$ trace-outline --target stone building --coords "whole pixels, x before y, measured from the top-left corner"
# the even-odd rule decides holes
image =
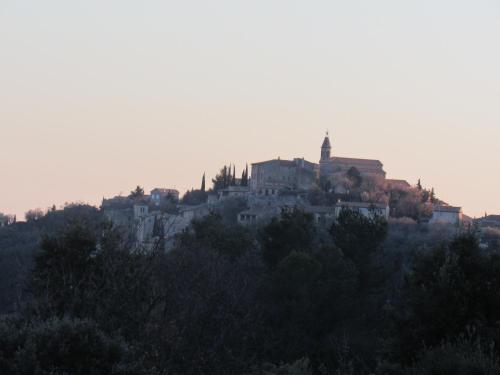
[[[499,228],[500,230],[500,215],[485,215],[485,216],[477,220],[477,221],[481,227]]]
[[[164,199],[169,199],[173,202],[178,202],[179,200],[179,191],[174,189],[158,188],[154,188],[150,193],[150,200],[154,205],[159,206]]]
[[[439,223],[445,224],[460,225],[463,221],[463,213],[461,207],[456,207],[441,205],[434,205],[433,210],[433,216],[429,222],[430,224]]]
[[[327,134],[324,139],[321,149],[321,156],[319,164],[319,170],[320,178],[323,178],[327,180],[331,180],[336,176],[344,175],[353,167],[357,169],[362,176],[378,176],[385,179],[386,173],[383,169],[383,164],[378,160],[339,157],[337,156],[332,156],[332,148],[328,133]]]
[[[238,218],[237,219],[239,224],[244,225],[251,225],[256,224],[260,222],[266,221],[271,219],[271,218],[279,216],[281,211],[279,207],[256,207],[242,212],[238,214]]]
[[[250,192],[250,188],[247,186],[233,185],[235,186],[229,186],[226,188],[219,191],[218,198],[220,200],[222,200],[226,198],[241,197],[246,197]]]
[[[390,210],[388,205],[381,203],[359,202],[340,202],[336,204],[336,218],[340,215],[341,211],[345,209],[358,212],[366,217],[373,218],[377,216],[385,218],[386,220],[389,218]]]
[[[317,175],[316,170],[316,164],[307,161],[302,158],[297,158],[293,160],[282,160],[278,158],[273,160],[252,164],[252,168],[250,186],[252,192],[263,195],[277,195],[282,191],[307,190],[311,188],[316,182]]]
[[[358,212],[364,216],[369,218],[373,218],[377,216],[389,219],[389,206],[385,204],[362,202],[339,202],[333,206],[295,205],[284,205],[262,206],[263,207],[256,206],[242,212],[238,215],[238,222],[243,225],[252,225],[267,221],[274,217],[278,217],[283,211],[298,209],[312,215],[316,224],[323,226],[329,226],[338,218],[342,210],[349,210]]]
[[[386,188],[392,190],[392,189],[405,190],[410,189],[411,187],[410,182],[409,184],[406,180],[394,179],[386,179]]]

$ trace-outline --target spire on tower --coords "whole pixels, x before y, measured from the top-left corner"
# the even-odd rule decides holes
[[[331,151],[331,144],[329,138],[329,132],[327,129],[326,134],[323,143],[321,147],[321,161],[325,161],[330,159]]]

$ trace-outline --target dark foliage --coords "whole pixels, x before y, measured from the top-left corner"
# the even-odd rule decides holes
[[[444,340],[452,339],[473,329],[478,335],[496,340],[499,332],[500,310],[500,293],[499,288],[500,258],[498,254],[486,254],[482,252],[475,237],[467,233],[448,244],[443,244],[432,251],[417,254],[404,289],[402,314],[395,329],[397,333],[394,346],[398,357],[410,361],[414,358],[414,354],[426,346],[437,346]]]
[[[100,330],[96,324],[88,320],[52,319],[45,321],[24,322],[12,319],[0,319],[0,373],[12,375],[33,375],[66,374],[82,375],[113,374],[138,374],[142,373],[138,365],[131,362],[128,357],[128,349],[122,340],[110,337]]]
[[[208,194],[203,190],[192,190],[186,192],[183,197],[181,203],[187,205],[194,206],[206,203]]]
[[[30,223],[16,223],[0,229],[0,296],[6,316],[0,319],[0,373],[13,374],[261,374],[425,374],[499,374],[500,254],[481,249],[472,233],[449,240],[450,234],[437,227],[431,230],[405,221],[390,225],[381,217],[368,218],[354,211],[343,211],[329,232],[316,224],[313,217],[298,210],[288,211],[255,231],[235,224],[235,214],[245,208],[238,200],[228,201],[227,207],[193,223],[178,239],[176,247],[167,253],[153,249],[146,251],[130,246],[110,224],[103,221],[98,211],[86,206],[75,206],[53,211]]]
[[[270,267],[275,267],[280,260],[284,258],[293,251],[311,251],[315,236],[315,228],[312,215],[306,214],[298,210],[294,210],[290,212],[283,212],[281,218],[273,218],[270,224],[263,228],[260,234],[260,239],[262,247],[263,258]]]

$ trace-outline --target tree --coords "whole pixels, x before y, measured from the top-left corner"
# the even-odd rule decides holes
[[[244,227],[240,225],[233,225],[225,223],[219,214],[213,213],[206,217],[192,222],[191,231],[184,233],[181,237],[181,247],[187,247],[203,249],[204,248],[209,248],[225,256],[232,258],[237,257],[251,250],[254,246],[253,238],[248,230]]]
[[[144,197],[145,193],[143,188],[138,185],[135,189],[136,190],[131,191],[130,195],[129,193],[129,198],[136,199],[140,199]]]
[[[213,191],[217,192],[226,188],[232,186],[236,185],[236,174],[234,165],[230,164],[229,166],[225,166],[221,168],[218,174],[212,179],[213,187]],[[248,176],[246,180],[248,183]]]
[[[25,220],[28,222],[36,222],[45,216],[46,213],[43,210],[39,208],[35,209],[33,209],[26,212],[25,215]]]
[[[206,180],[205,173],[204,173],[202,178],[201,189],[199,189],[203,192],[205,192],[206,188]]]
[[[59,237],[43,237],[41,245],[41,251],[36,258],[31,284],[37,298],[44,303],[44,307],[58,316],[62,316],[66,313],[76,311],[85,307],[85,294],[92,283],[92,276],[91,267],[95,261],[94,256],[97,250],[94,234],[86,227],[77,223]]]
[[[224,189],[229,186],[230,178],[230,176],[228,176],[228,168],[229,167],[225,166],[224,167],[220,169],[219,173],[216,175],[214,179],[212,179],[214,193]]]
[[[220,221],[212,216],[191,231],[190,239],[168,253],[160,273],[160,288],[164,295],[162,308],[156,310],[156,316],[145,325],[144,330],[152,349],[146,350],[145,354],[162,374],[244,374],[253,365],[260,362],[265,346],[261,340],[266,334],[261,317],[261,305],[258,299],[258,289],[262,279],[263,266],[256,250],[252,250],[234,257],[223,251],[228,243],[233,241],[227,237],[234,235],[230,229],[219,230]],[[216,232],[215,238],[210,234],[210,230],[215,228]],[[231,247],[231,253],[241,249]]]
[[[207,202],[207,199],[208,195],[206,191],[198,190],[190,190],[192,191],[187,191],[182,198],[181,202],[186,205],[193,206],[199,205]]]
[[[418,179],[417,186],[417,188],[420,192],[423,188],[422,189],[421,179]]]
[[[361,186],[363,180],[361,175],[358,169],[354,167],[351,167],[347,172],[346,174],[347,178],[351,181],[352,185],[353,188],[357,188]]]
[[[411,366],[406,373],[409,375],[432,375],[436,374],[451,375],[490,374],[496,374],[500,373],[500,362],[499,357],[496,352],[494,342],[490,342],[478,339],[472,339],[463,337],[456,340],[452,340],[444,342],[434,347],[429,347],[421,351],[418,356],[416,363]]]
[[[233,186],[237,185],[236,184],[236,178],[235,165],[233,165],[233,169],[231,181],[230,185]]]
[[[497,323],[500,319],[500,300],[498,275],[500,271],[500,255],[493,253],[482,253],[477,238],[470,233],[458,237],[449,243],[437,246],[433,251],[426,251],[418,253],[407,279],[403,295],[404,304],[394,328],[395,338],[392,347],[397,356],[410,363],[418,352],[426,347],[439,345],[445,339],[455,338],[472,330],[477,335],[498,339],[500,335]]]
[[[0,227],[5,226],[7,226],[15,223],[16,221],[16,217],[17,216],[13,215],[4,214],[0,212]]]
[[[247,164],[245,169],[242,173],[241,182],[241,186],[248,186],[249,177],[248,174],[248,164]]]
[[[272,267],[276,266],[280,260],[284,258],[293,251],[307,251],[312,249],[315,233],[315,228],[312,215],[308,214],[296,209],[290,212],[283,211],[280,218],[273,218],[271,222],[261,230],[260,236],[260,240],[262,247],[263,257],[267,264]]]
[[[432,188],[429,196],[429,199],[431,203],[436,203],[437,201],[437,200],[434,188]]]
[[[271,364],[266,364],[253,371],[250,375],[312,375],[313,373],[309,359],[305,358],[292,362],[294,363],[277,365]]]
[[[76,375],[99,374],[117,374],[139,373],[139,366],[132,368],[126,344],[120,340],[109,337],[92,321],[65,318],[61,319],[54,318],[43,322],[36,321],[31,323],[7,319],[0,320],[0,346],[2,350],[0,357],[0,373],[16,375],[31,374],[72,374]]]
[[[340,248],[347,257],[353,261],[360,273],[361,287],[365,286],[373,276],[372,273],[374,269],[373,262],[376,256],[380,254],[382,248],[382,244],[386,237],[387,233],[387,221],[383,217],[373,214],[369,218],[359,212],[347,209],[342,209],[337,220],[331,227],[330,232],[336,245]]]

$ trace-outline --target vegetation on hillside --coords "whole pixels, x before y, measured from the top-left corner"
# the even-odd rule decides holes
[[[233,207],[195,222],[179,239],[171,252],[134,250],[94,207],[76,205],[53,211],[29,223],[16,223],[0,229],[0,298],[3,316],[0,320],[0,373],[13,374],[294,374],[499,374],[500,256],[495,250],[482,250],[474,233],[443,232],[442,228],[426,229],[412,221],[387,222],[381,218],[369,219],[352,211],[344,211],[336,224],[327,231],[316,226],[312,217],[298,210],[288,212],[259,228],[246,228],[235,224],[233,212],[239,210],[236,200]]]

